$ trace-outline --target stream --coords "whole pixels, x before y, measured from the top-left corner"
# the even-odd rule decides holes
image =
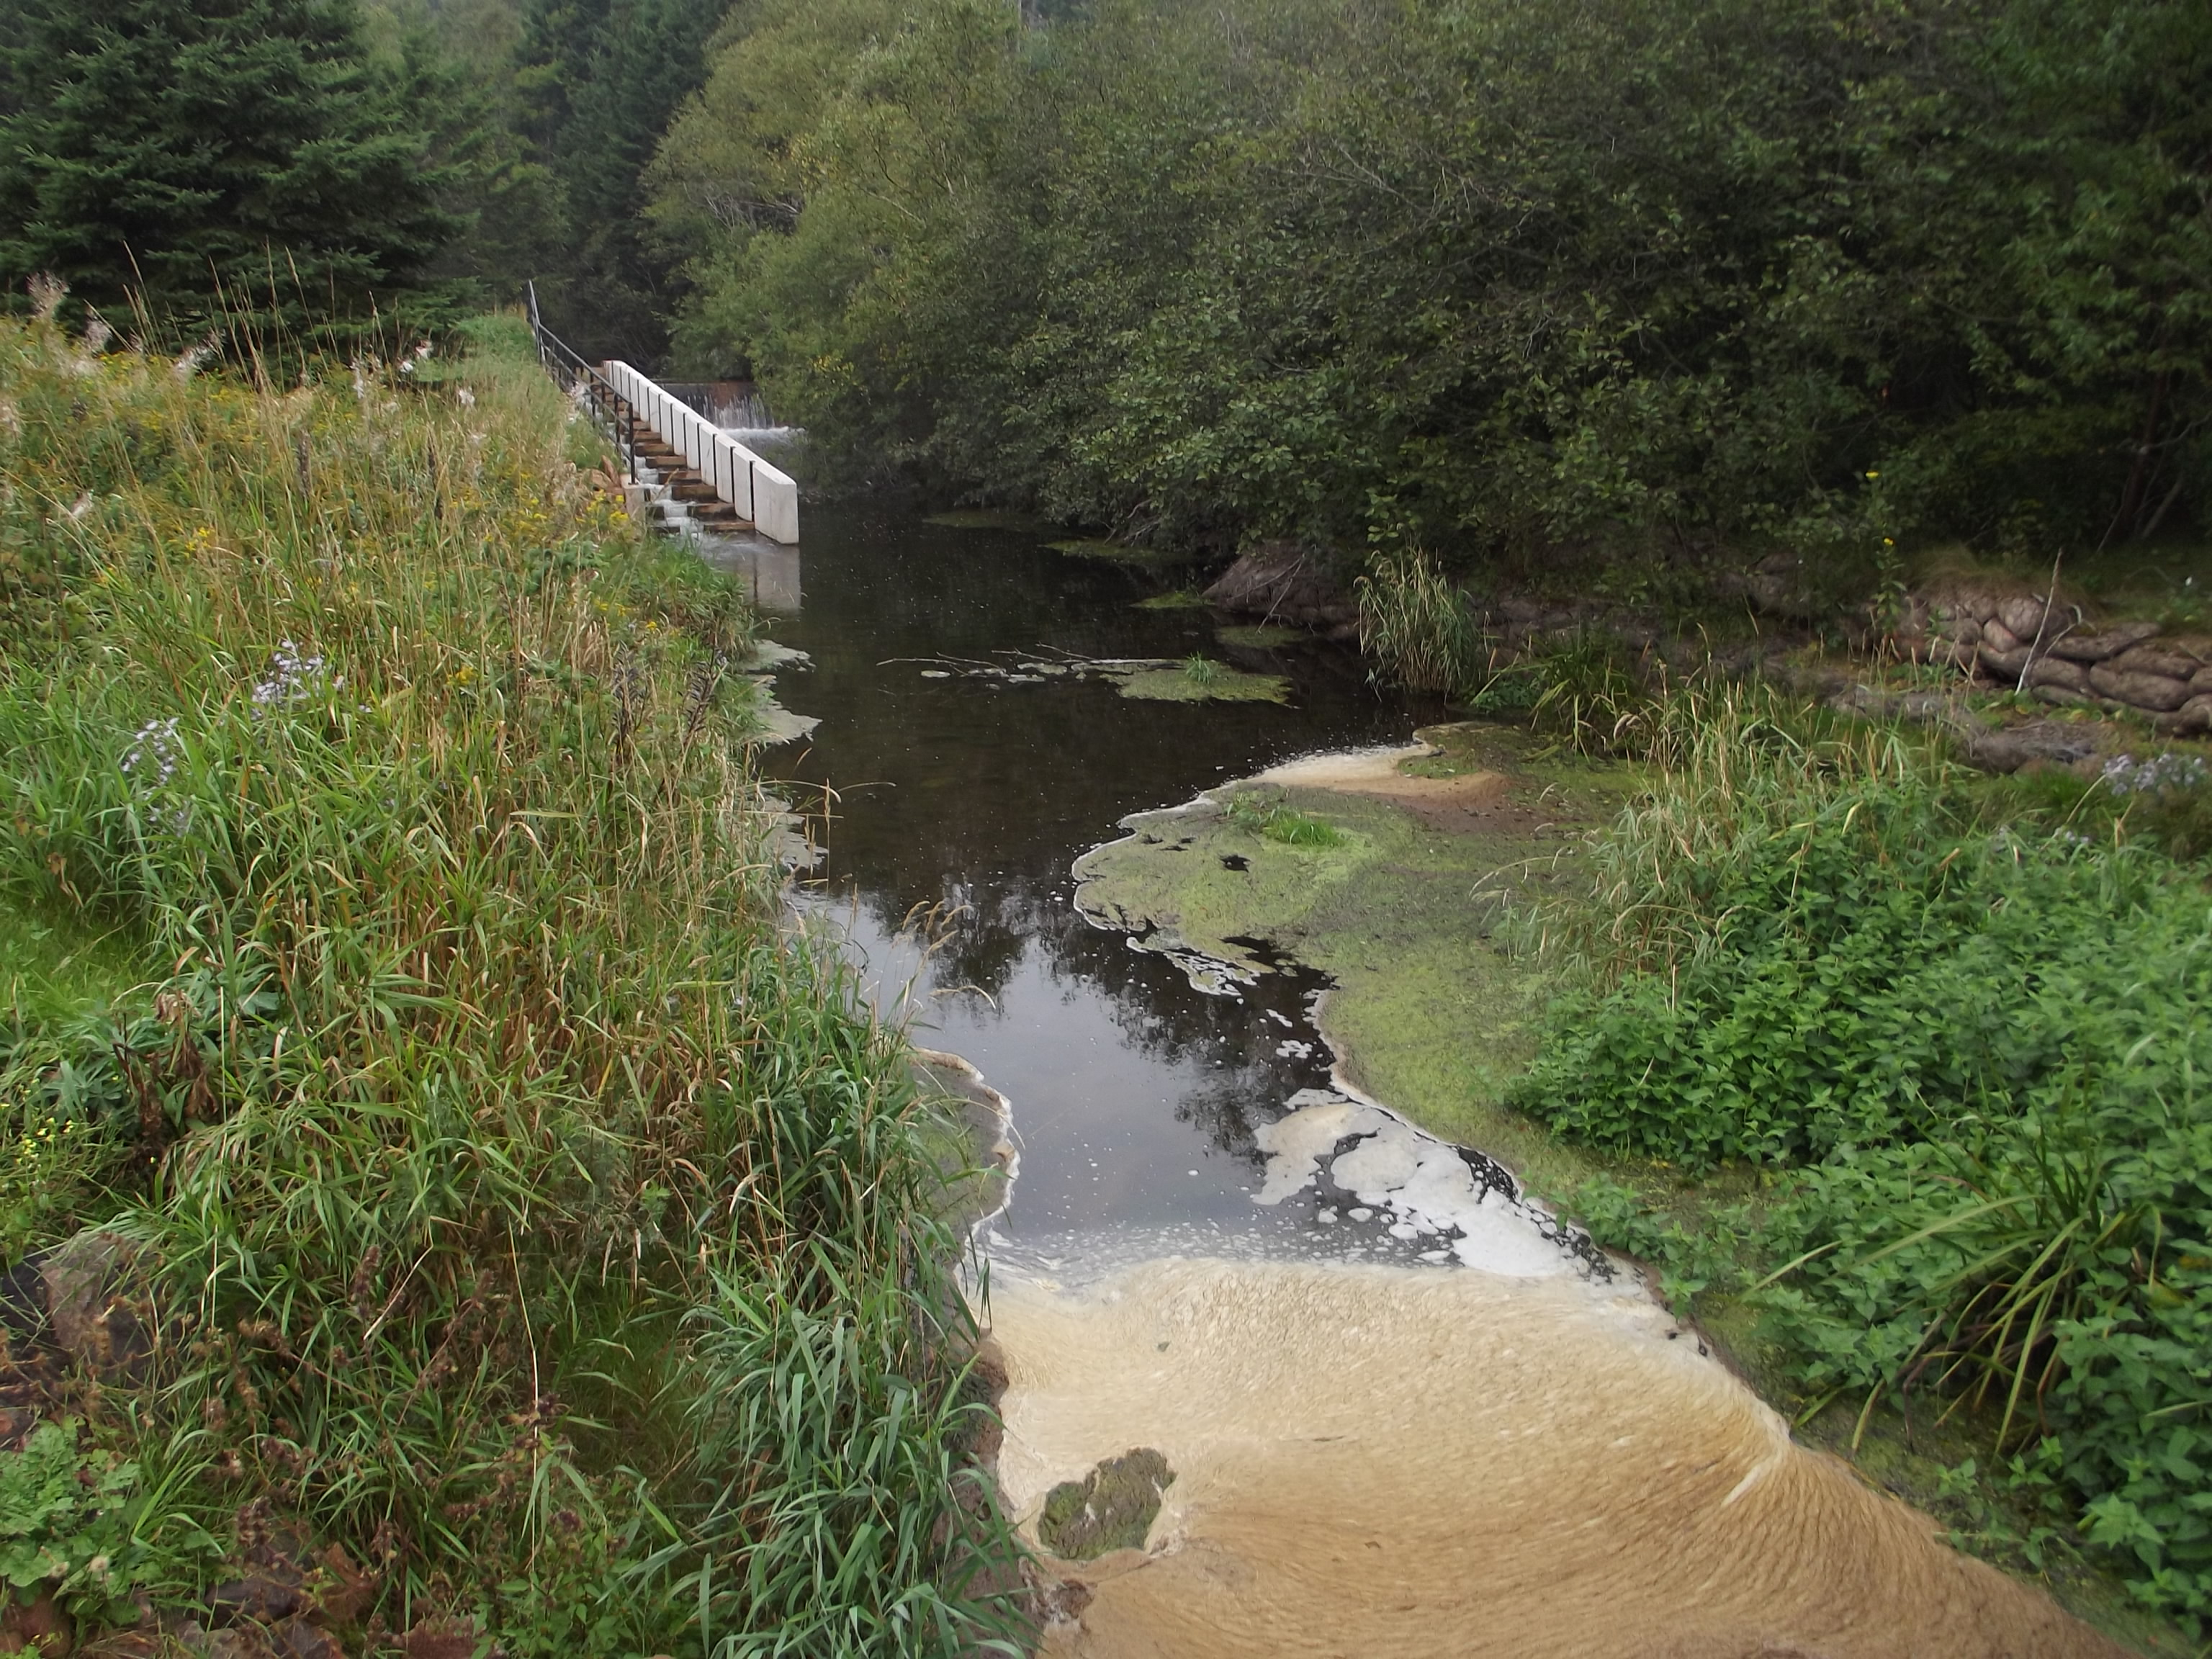
[[[1316,750],[1397,743],[1437,708],[1375,693],[1353,652],[1313,639],[1267,652],[1221,645],[1210,611],[1139,608],[1159,583],[1118,566],[1048,550],[1033,534],[942,527],[878,508],[811,509],[804,556],[720,538],[703,544],[708,557],[738,570],[774,617],[771,634],[809,659],[778,677],[780,701],[821,724],[779,755],[786,795],[811,817],[824,855],[804,886],[804,905],[841,927],[880,1008],[905,1010],[920,1044],[962,1054],[1012,1102],[1020,1173],[988,1239],[994,1260],[1080,1279],[1171,1253],[1415,1261],[1439,1255],[1437,1234],[1395,1237],[1384,1212],[1353,1222],[1308,1188],[1300,1202],[1256,1204],[1268,1160],[1255,1139],[1303,1091],[1332,1091],[1330,1056],[1310,1017],[1320,978],[1292,966],[1225,995],[1200,992],[1182,964],[1086,921],[1073,904],[1072,863],[1089,848],[1117,836],[1116,821]],[[1139,702],[1093,679],[967,670],[1054,657],[1182,659],[1196,652],[1291,680],[1289,703]]]
[[[1158,1448],[1175,1471],[1146,1547],[1074,1565],[1048,1650],[1096,1656],[1339,1655],[2026,1656],[2119,1653],[2039,1592],[1947,1548],[1930,1522],[1791,1439],[1787,1425],[1656,1304],[1636,1278],[1482,1182],[1483,1161],[1420,1135],[1340,1089],[1311,1015],[1321,978],[1295,968],[1208,994],[1176,960],[1087,921],[1073,904],[1073,860],[1119,833],[1116,821],[1316,750],[1400,744],[1440,709],[1373,690],[1351,650],[1309,640],[1264,652],[1223,646],[1208,611],[1139,609],[1158,578],[1043,548],[1036,534],[933,525],[901,508],[810,505],[804,551],[708,535],[702,556],[738,576],[770,616],[770,635],[806,655],[777,674],[779,701],[820,723],[770,761],[822,850],[799,902],[841,935],[885,1016],[907,1020],[917,1044],[963,1055],[1009,1101],[1020,1161],[1007,1206],[988,1225],[989,1323],[1009,1372],[999,1486],[1011,1513],[1032,1519],[1049,1488],[1135,1446]],[[1134,702],[1095,679],[1035,667],[1064,657],[1181,659],[1196,652],[1290,680],[1287,704]],[[1454,1179],[1482,1212],[1349,1203],[1324,1172],[1357,1131],[1421,1181]],[[1308,1142],[1282,1127],[1302,1104]]]

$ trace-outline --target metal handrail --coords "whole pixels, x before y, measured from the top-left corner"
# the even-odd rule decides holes
[[[627,478],[633,483],[641,482],[638,457],[639,410],[602,374],[544,325],[532,281],[526,284],[528,319],[542,366],[563,392],[576,398],[597,429],[617,447]]]

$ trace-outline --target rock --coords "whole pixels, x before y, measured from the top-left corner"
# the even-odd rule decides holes
[[[1993,647],[1985,634],[1984,641],[1978,649],[1978,659],[1982,668],[1995,678],[2015,684],[2029,661],[2027,647],[2016,645],[2008,650]]]
[[[16,1601],[12,1591],[9,1592],[4,1613],[0,1613],[0,1654],[38,1654],[55,1659],[70,1652],[74,1644],[74,1626],[70,1617],[55,1601],[50,1591],[41,1589],[28,1603]]]
[[[2045,645],[2053,655],[2087,664],[2106,659],[2159,635],[2159,625],[2152,622],[2120,623],[2102,628],[2081,627],[2062,633]]]
[[[2021,726],[1966,733],[1962,744],[1966,761],[1983,770],[2009,773],[2034,763],[2069,765],[2094,753],[2098,743],[2093,730],[2054,720],[2034,720]]]
[[[1889,643],[1894,653],[1904,659],[1917,663],[1935,663],[1944,666],[1966,668],[1975,663],[1981,631],[1980,623],[1969,619],[1958,625],[1959,632],[1951,632],[1940,626],[1933,629],[1900,629],[1891,635]]]
[[[135,1271],[139,1245],[114,1233],[90,1228],[75,1236],[42,1260],[40,1266],[51,1339],[68,1357],[103,1381],[139,1384],[149,1378],[152,1350],[151,1310],[145,1301],[143,1277]]]
[[[2191,696],[2212,693],[2212,666],[2198,669],[2191,678]]]
[[[2094,701],[2087,696],[2055,684],[2039,684],[2031,687],[2031,695],[2041,702],[2062,707],[2088,707]]]
[[[1949,719],[1957,709],[1954,698],[1945,693],[1928,690],[1894,692],[1864,684],[1855,684],[1829,698],[1829,702],[1837,709],[1875,719],[1899,719],[1923,724]]]
[[[2039,654],[2027,665],[2027,683],[2033,688],[2053,687],[2086,696],[2090,686],[2087,670],[2078,663]]]
[[[279,1625],[274,1632],[278,1650],[289,1659],[346,1659],[343,1645],[327,1631],[303,1619],[295,1617]]]
[[[265,1568],[216,1587],[207,1597],[210,1606],[228,1616],[276,1623],[303,1610],[309,1600],[302,1577],[283,1568]]]
[[[46,1301],[42,1267],[45,1255],[34,1255],[0,1274],[0,1332],[12,1342],[18,1339],[34,1342],[45,1334],[47,1323]]]
[[[2135,646],[2109,659],[2108,666],[2116,671],[2151,674],[2187,682],[2205,665],[2193,654],[2173,651],[2166,641],[2155,645],[2145,644]]]
[[[1931,631],[1940,637],[1952,641],[1962,646],[1972,647],[1978,644],[1983,634],[1983,625],[1978,618],[1966,616],[1947,617],[1939,611],[1936,625]]]
[[[2212,732],[2212,693],[2200,693],[2192,696],[2173,712],[2156,717],[2154,723],[2157,730],[2166,735],[2189,735]]]
[[[2090,685],[2100,694],[2131,707],[2158,712],[2178,710],[2192,696],[2188,680],[2151,672],[2126,670],[2109,662],[2094,665],[2089,671]]]
[[[1032,1619],[1042,1626],[1073,1625],[1095,1596],[1091,1585],[1079,1579],[1058,1577],[1042,1571],[1035,1562],[1025,1558],[1022,1563],[1023,1578],[1028,1589],[1027,1601]]]
[[[2000,600],[1996,615],[2003,626],[2023,642],[2033,642],[2039,635],[2055,634],[2069,627],[2075,619],[2071,611],[2063,605],[2053,604],[2047,607],[2042,596],[2014,595]]]
[[[1117,1548],[1140,1548],[1158,1510],[1164,1489],[1175,1478],[1164,1455],[1155,1449],[1142,1447],[1097,1464],[1081,1482],[1065,1482],[1051,1490],[1037,1527],[1039,1540],[1048,1549],[1065,1559],[1087,1559]]]
[[[1322,556],[1290,542],[1258,544],[1243,554],[1203,594],[1208,603],[1231,611],[1264,616],[1282,623],[1328,629],[1357,623],[1357,605],[1330,574]]]
[[[1978,643],[1984,647],[2007,655],[2023,650],[2025,642],[2002,622],[1993,620],[1980,627]]]
[[[1996,594],[1971,582],[1954,580],[1941,580],[1926,591],[1935,614],[1948,619],[1970,619],[1979,624],[1995,617],[2000,601]]]
[[[406,1632],[399,1643],[408,1659],[473,1659],[477,1642],[477,1632],[471,1623],[453,1619],[424,1620]]]
[[[377,1576],[356,1566],[342,1547],[333,1543],[317,1558],[319,1568],[312,1590],[313,1603],[306,1615],[320,1625],[343,1626],[357,1623],[372,1603],[377,1586]]]
[[[1784,551],[1769,555],[1749,570],[1744,577],[1744,592],[1754,607],[1765,614],[1794,620],[1810,620],[1819,614],[1820,608],[1811,592],[1806,563],[1801,554]]]
[[[970,1364],[969,1375],[972,1388],[981,1399],[994,1406],[1004,1398],[1010,1379],[1003,1352],[994,1339],[987,1336],[978,1341]]]

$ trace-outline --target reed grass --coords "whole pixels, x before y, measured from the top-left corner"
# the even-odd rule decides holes
[[[1008,1554],[1007,1534],[961,1451],[975,1411],[961,1386],[969,1330],[902,1042],[862,1013],[846,973],[782,920],[769,804],[746,761],[754,693],[732,672],[755,625],[732,590],[684,554],[647,539],[579,475],[568,407],[496,327],[459,371],[412,386],[389,364],[323,365],[296,386],[126,353],[97,356],[44,323],[0,325],[1,894],[85,916],[144,940],[146,1017],[110,1033],[114,1087],[37,1108],[86,1124],[108,1155],[86,1159],[66,1221],[97,1219],[146,1246],[162,1329],[158,1389],[104,1419],[165,1496],[151,1529],[173,1545],[148,1583],[187,1601],[235,1565],[241,1527],[342,1547],[377,1583],[354,1638],[373,1650],[427,1620],[461,1620],[509,1654],[961,1653],[1010,1641],[1011,1615],[973,1576]],[[17,1028],[17,1048],[68,1038]]]
[[[1464,696],[1481,682],[1490,657],[1489,646],[1471,599],[1425,551],[1412,550],[1379,555],[1355,583],[1362,652],[1371,659],[1376,678],[1413,690]]]

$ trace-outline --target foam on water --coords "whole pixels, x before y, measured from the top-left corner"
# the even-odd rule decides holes
[[[1095,1591],[1079,1621],[1049,1632],[1048,1651],[1134,1659],[1376,1654],[1401,1659],[1505,1654],[1528,1658],[1887,1659],[1906,1655],[1985,1659],[2118,1654],[2038,1592],[1949,1549],[1929,1520],[1859,1481],[1843,1463],[1793,1444],[1784,1423],[1645,1297],[1578,1278],[1213,1260],[1146,1262],[1072,1294],[1012,1272],[995,1282],[988,1313],[1009,1371],[1000,1489],[1012,1511],[1033,1518],[1049,1488],[1135,1446],[1158,1449],[1176,1474],[1144,1551],[1067,1569]]]

